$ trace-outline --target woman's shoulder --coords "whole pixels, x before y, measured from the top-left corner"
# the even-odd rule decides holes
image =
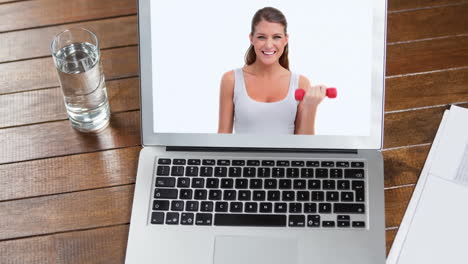
[[[229,70],[231,71],[225,72],[222,76],[222,82],[234,82],[235,76],[234,70]]]
[[[299,74],[299,87],[305,87],[310,86],[310,81],[306,76],[302,75]]]

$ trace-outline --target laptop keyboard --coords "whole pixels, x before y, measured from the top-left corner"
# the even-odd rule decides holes
[[[365,161],[292,160],[190,159],[156,158],[155,181],[150,223],[158,225],[242,226],[283,227],[324,228],[366,228],[366,195]]]

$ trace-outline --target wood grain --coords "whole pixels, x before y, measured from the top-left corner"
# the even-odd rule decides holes
[[[386,223],[386,227],[392,227],[399,226],[403,217],[410,199],[415,187],[413,186],[406,186],[408,187],[403,187],[385,190],[385,207]]]
[[[52,57],[36,59],[0,64],[0,94],[45,88],[52,87],[56,87],[60,85]],[[139,74],[138,53],[138,47],[126,47],[101,51],[102,60],[104,72],[107,80],[136,76]]]
[[[459,4],[464,3],[467,1],[465,0],[388,0],[388,9],[390,12],[395,11],[399,11],[413,9],[426,8],[442,6],[447,5],[455,5]]]
[[[467,3],[460,5],[418,10],[396,13],[392,13],[388,14],[387,39],[387,43],[440,37],[464,34],[468,34],[468,19],[466,18],[468,13],[468,1]]]
[[[20,127],[9,128],[0,130],[0,143],[2,147],[0,150],[0,164],[14,162],[43,158],[98,151],[109,149],[136,146],[141,144],[140,139],[139,111],[119,113],[111,115],[110,126],[98,134],[94,134],[90,133],[86,134],[75,131],[71,126],[68,120],[47,123]]]
[[[76,264],[102,264],[107,263],[111,264],[124,263],[125,253],[127,241],[129,225],[119,225],[110,227],[100,228],[90,230],[70,232],[44,236],[0,242],[0,256],[2,256],[0,263],[5,264],[39,264],[55,264],[59,263]]]
[[[94,190],[55,195],[20,200],[10,201],[0,203],[0,240],[5,239],[17,238],[29,236],[84,229],[129,223],[131,211],[134,185],[127,185]]]
[[[23,125],[68,119],[63,101],[63,96],[59,87],[53,88],[12,94],[0,95],[0,113],[10,113],[0,115],[0,128],[6,127]],[[113,113],[125,111],[139,110],[139,78],[130,78],[111,81],[106,82],[107,89],[110,106]]]
[[[385,110],[388,111],[402,110],[411,108],[433,106],[433,105],[448,104],[468,101],[468,67],[458,69],[446,70],[438,72],[386,78],[385,97]]]
[[[137,16],[130,16],[80,23],[76,23],[42,28],[17,31],[0,34],[0,59],[0,63],[8,61],[27,59],[45,56],[50,56],[50,45],[52,40],[55,35],[69,28],[78,27],[86,28],[92,31],[97,35],[99,42],[99,48],[104,49],[113,47],[133,45],[138,44],[137,29]]]
[[[407,43],[396,44],[387,46],[386,72],[386,76],[400,75],[404,74],[425,72],[458,67],[468,66],[468,36],[452,36],[452,37]]]
[[[397,232],[397,230],[395,229],[393,230],[387,230],[386,233],[386,247],[387,257],[388,255],[390,250],[396,236]]]
[[[38,0],[34,1],[17,2],[3,5],[0,9],[0,32],[24,29],[28,28],[67,23],[88,20],[134,14],[137,12],[135,0],[101,0],[97,1],[93,0],[76,0],[72,1],[54,0]]]
[[[47,195],[107,187],[112,186],[130,184],[135,182],[138,160],[138,156],[141,146],[127,148],[75,155],[37,160],[10,164],[0,165],[0,186],[9,186],[0,192],[0,201]]]

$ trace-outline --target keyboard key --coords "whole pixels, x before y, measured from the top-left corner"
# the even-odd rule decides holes
[[[355,192],[356,196],[356,201],[361,202],[363,202],[365,198],[365,194],[364,181],[352,181],[352,188]]]
[[[332,161],[322,161],[321,163],[321,167],[334,167],[334,162]]]
[[[287,168],[286,173],[286,177],[289,178],[299,178],[299,169],[297,168]]]
[[[294,167],[303,167],[305,166],[305,162],[303,161],[292,161],[291,165]]]
[[[321,164],[317,161],[306,161],[306,166],[309,167],[319,167],[320,165]]]
[[[192,181],[192,186],[190,187],[195,188],[204,188],[205,183],[205,179],[201,178],[194,178]]]
[[[311,200],[314,201],[324,201],[324,192],[322,191],[312,191]]]
[[[337,220],[340,221],[350,221],[350,216],[348,215],[337,215]]]
[[[277,180],[275,179],[266,179],[265,182],[265,189],[277,189]]]
[[[242,212],[243,208],[243,206],[242,202],[231,202],[230,205],[230,212]]]
[[[209,200],[221,200],[222,192],[221,190],[209,190]]]
[[[175,187],[175,183],[176,179],[172,177],[157,177],[156,180],[156,187]]]
[[[180,190],[179,199],[189,200],[192,199],[193,190],[191,189],[182,189]]]
[[[221,179],[221,188],[224,189],[232,189],[234,186],[234,181],[235,180],[227,178],[229,179]]]
[[[279,189],[291,189],[292,187],[292,180],[286,179],[282,179],[280,180],[279,181]]]
[[[184,210],[189,211],[198,211],[199,206],[199,202],[197,201],[187,201],[186,204],[186,209]]]
[[[198,225],[212,225],[212,214],[206,213],[197,213],[196,216],[195,224]]]
[[[230,167],[229,170],[229,177],[241,177],[242,169],[239,167]]]
[[[297,194],[297,200],[300,201],[310,201],[310,193],[307,191],[298,191]]]
[[[215,160],[211,159],[205,159],[202,161],[202,165],[213,166],[215,165]]]
[[[209,167],[203,166],[200,169],[200,176],[205,177],[209,177],[213,176],[213,167]]]
[[[158,164],[164,165],[168,165],[171,164],[171,159],[167,159],[163,158],[158,160]]]
[[[184,174],[184,167],[182,166],[173,166],[171,169],[171,176],[183,176]]]
[[[304,203],[304,213],[308,214],[312,213],[316,213],[317,209],[317,207],[316,203]]]
[[[350,221],[337,221],[337,226],[340,227],[350,227]]]
[[[184,225],[193,225],[194,221],[194,214],[192,213],[182,213],[181,216],[181,224]]]
[[[182,211],[184,208],[184,203],[183,201],[175,200],[173,202],[172,200],[171,206],[171,210],[174,211]]]
[[[199,168],[194,166],[187,166],[186,169],[186,171],[185,175],[188,176],[192,177],[194,176],[198,176]]]
[[[177,180],[177,187],[182,188],[191,186],[190,185],[190,178],[185,178],[179,177]]]
[[[335,190],[336,188],[336,184],[335,180],[324,180],[323,183],[323,187],[321,187],[325,190]]]
[[[251,191],[247,190],[240,190],[238,194],[238,199],[242,201],[247,201],[251,200]]]
[[[263,160],[261,164],[263,166],[274,166],[275,164],[276,163],[272,160]]]
[[[330,169],[330,178],[343,178],[343,170],[341,169]]]
[[[305,189],[306,187],[306,180],[294,180],[293,183],[293,188],[296,189]]]
[[[320,227],[320,215],[308,215],[307,218],[307,226],[310,227]]]
[[[154,198],[159,199],[176,199],[178,195],[178,190],[176,189],[168,189],[156,188],[155,191]]]
[[[349,163],[350,162],[346,162],[342,161],[340,162],[336,162],[336,167],[345,167],[345,168],[350,166]]]
[[[152,212],[151,221],[152,224],[163,224],[164,222],[164,213],[162,212]]]
[[[272,171],[272,177],[275,178],[281,178],[285,177],[285,168],[273,168]]]
[[[264,201],[266,198],[266,192],[264,191],[254,191],[253,194],[253,200],[256,201]]]
[[[260,161],[258,160],[248,160],[247,162],[247,166],[260,166]]]
[[[184,159],[174,159],[173,162],[174,165],[184,165],[186,164],[186,160]]]
[[[157,173],[155,173],[159,176],[169,176],[170,168],[169,166],[158,166],[157,169]]]
[[[289,203],[289,213],[302,213],[302,204],[300,203]]]
[[[225,190],[223,194],[223,200],[228,200],[228,201],[232,200],[236,200],[236,191],[234,190]]]
[[[322,221],[322,227],[335,227],[335,222],[333,221]]]
[[[245,166],[245,160],[233,160],[232,163],[233,166]]]
[[[282,194],[282,200],[285,201],[294,201],[295,199],[295,192],[293,191],[283,191]]]
[[[215,167],[214,174],[217,177],[226,177],[227,175],[227,167]]]
[[[228,166],[230,165],[230,161],[228,160],[218,160],[217,163],[218,166]]]
[[[248,203],[245,203],[245,206],[244,211],[247,213],[256,213],[258,209],[258,207],[257,203],[250,202],[246,202]]]
[[[305,225],[305,216],[303,215],[289,215],[288,226],[293,227],[304,227]]]
[[[334,213],[338,213],[355,214],[364,214],[365,212],[365,206],[364,204],[360,204],[342,203],[335,203],[334,206]]]
[[[318,208],[319,213],[331,213],[332,209],[332,204],[330,203],[319,203]]]
[[[214,206],[213,202],[209,201],[202,201],[200,207],[200,211],[205,212],[212,212],[214,207]]]
[[[364,167],[364,162],[351,162],[351,167],[362,168]]]
[[[201,160],[199,159],[189,159],[188,161],[188,165],[201,165]]]
[[[318,168],[320,169],[316,169],[316,178],[328,178],[328,169],[326,169]]]
[[[169,201],[165,200],[157,200],[153,201],[153,210],[158,211],[165,211],[169,209]]]
[[[279,226],[286,226],[286,215],[278,215],[256,214],[215,214],[215,220],[214,224],[217,226],[264,226],[268,227]]]
[[[275,203],[274,208],[275,206],[275,213],[286,213],[287,211],[287,203]]]
[[[252,189],[262,189],[263,185],[263,183],[262,179],[250,179],[250,183],[249,188]]]
[[[266,168],[262,167],[263,168],[258,168],[258,177],[261,178],[266,178],[270,177],[271,170],[270,168]]]
[[[280,191],[268,191],[267,198],[268,201],[279,201],[280,199]]]
[[[166,224],[171,225],[175,225],[179,224],[179,213],[175,212],[168,212],[166,216]]]
[[[207,190],[201,189],[196,189],[194,193],[194,199],[197,200],[206,200],[207,196]]]
[[[337,183],[337,189],[340,190],[349,190],[350,188],[350,181],[346,180],[338,180]]]
[[[308,180],[308,189],[312,190],[316,190],[321,189],[321,181],[319,180]]]
[[[244,167],[243,172],[243,177],[256,177],[256,168],[252,167]]]
[[[326,193],[326,200],[329,201],[339,201],[339,192],[334,191],[330,191]]]
[[[309,168],[302,168],[301,171],[301,178],[312,178],[314,177],[314,173],[313,169]]]
[[[364,178],[364,170],[362,169],[345,169],[345,178],[362,179]]]
[[[217,189],[219,186],[219,179],[215,178],[208,178],[206,181],[206,188]]]
[[[272,212],[273,204],[271,203],[266,202],[262,202],[261,204],[260,202],[260,205],[259,209],[260,213],[270,213]]]
[[[277,162],[276,166],[283,167],[289,167],[290,163],[289,161],[284,161],[284,160],[282,161],[277,161]]]
[[[352,192],[341,192],[341,201],[344,202],[353,202],[354,200],[354,193]]]
[[[361,221],[353,221],[352,224],[353,227],[364,228],[365,226],[365,222]]]
[[[228,202],[216,202],[215,205],[215,211],[218,212],[228,212]]]
[[[235,187],[237,189],[244,189],[248,188],[248,180],[246,179],[236,179],[235,184],[236,182]]]

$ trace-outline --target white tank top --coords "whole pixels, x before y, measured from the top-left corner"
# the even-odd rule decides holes
[[[249,96],[247,92],[242,68],[235,69],[235,82],[233,99],[234,107],[234,133],[259,134],[294,134],[295,126],[295,122],[298,103],[295,99],[294,95],[295,91],[298,87],[298,75],[291,73],[290,85],[287,96],[282,100],[275,102],[260,102],[256,101]]]

